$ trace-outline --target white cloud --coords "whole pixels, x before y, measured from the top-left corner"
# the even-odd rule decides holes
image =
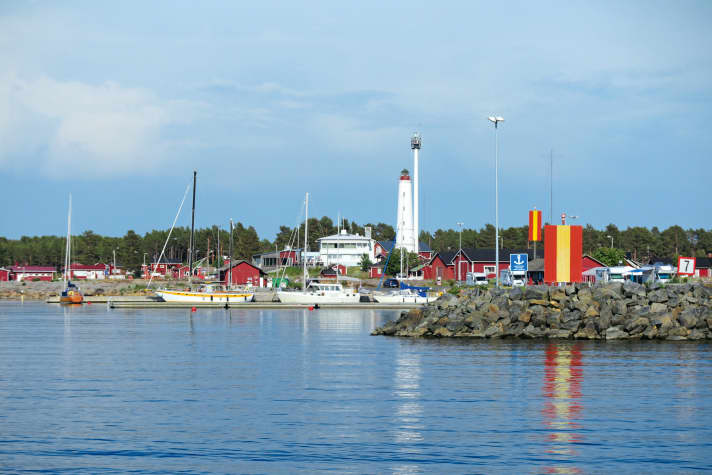
[[[161,129],[174,122],[169,103],[163,102],[148,90],[128,88],[112,82],[96,85],[79,82],[63,82],[47,77],[29,80],[8,73],[0,81],[0,164],[19,169],[31,168],[50,176],[60,178],[70,176],[90,177],[99,175],[126,174],[138,169],[153,169],[165,162],[167,144],[161,138]]]

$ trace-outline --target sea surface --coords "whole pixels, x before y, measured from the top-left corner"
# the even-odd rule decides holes
[[[104,304],[67,307],[37,303],[0,302],[0,473],[35,471],[77,473],[588,473],[687,473],[712,470],[712,344],[705,342],[597,342],[502,340],[417,340],[368,335],[373,328],[397,316],[397,311],[273,310],[109,310]]]

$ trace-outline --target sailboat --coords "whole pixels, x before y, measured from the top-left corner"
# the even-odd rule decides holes
[[[196,289],[186,290],[178,290],[160,289],[155,292],[158,297],[167,302],[198,303],[237,303],[250,302],[254,300],[254,293],[249,291],[241,290],[234,290],[218,283],[205,283]],[[193,171],[193,198],[191,228],[191,234],[189,256],[189,284],[192,279],[193,273],[194,235],[195,201],[197,171]],[[166,244],[164,244],[164,248],[159,259],[159,263],[164,254]],[[167,243],[170,238],[170,232],[166,242]]]
[[[79,304],[83,303],[83,296],[79,287],[71,282],[71,224],[72,198],[70,193],[69,201],[68,223],[66,245],[64,275],[63,279],[64,285],[64,289],[60,296],[60,304]]]
[[[308,273],[306,267],[306,253],[308,242],[308,206],[309,194],[306,192],[305,223],[303,263],[303,282],[301,291],[278,290],[277,295],[281,303],[304,304],[337,304],[356,303],[360,302],[360,294],[356,291],[345,290],[340,283],[326,283],[310,282],[307,287],[307,283]]]

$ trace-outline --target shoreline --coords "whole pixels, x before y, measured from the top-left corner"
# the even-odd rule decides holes
[[[588,287],[580,284],[563,287],[536,286],[508,289],[468,289],[455,296],[448,294],[420,309],[402,312],[399,320],[388,322],[371,333],[377,335],[419,338],[538,338],[604,340],[630,339],[701,340],[712,340],[712,285],[699,283],[644,286],[630,282]]]

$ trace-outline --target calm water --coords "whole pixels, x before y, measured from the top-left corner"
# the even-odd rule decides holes
[[[195,315],[183,310],[108,310],[104,305],[64,308],[39,303],[21,304],[0,302],[0,472],[32,471],[173,473],[212,472],[272,473],[330,471],[340,473],[594,473],[687,472],[712,470],[712,345],[708,343],[493,341],[421,341],[368,336],[371,329],[397,314],[389,311],[291,311],[199,310]]]

